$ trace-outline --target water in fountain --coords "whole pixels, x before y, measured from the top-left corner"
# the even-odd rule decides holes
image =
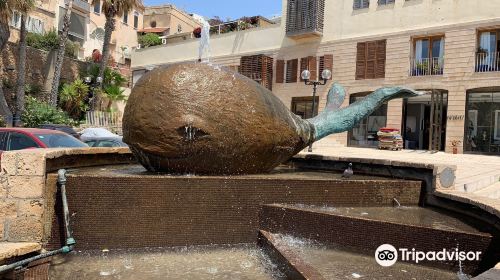
[[[193,18],[202,24],[201,31],[201,35],[199,49],[199,58],[201,62],[205,63],[209,63],[210,61],[210,25],[207,20],[205,20],[202,16],[195,14],[193,14]]]

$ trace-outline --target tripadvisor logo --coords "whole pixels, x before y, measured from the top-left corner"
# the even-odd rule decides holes
[[[413,262],[417,264],[422,261],[479,261],[480,259],[481,252],[479,251],[474,252],[470,251],[469,252],[461,251],[457,248],[452,250],[443,249],[439,251],[427,251],[429,252],[418,251],[414,249],[400,248],[398,250],[393,246],[389,244],[383,244],[376,249],[375,256],[376,262],[383,267],[388,267],[394,265],[399,258],[402,261]]]

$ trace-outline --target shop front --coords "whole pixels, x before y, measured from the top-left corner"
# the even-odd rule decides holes
[[[464,152],[468,153],[483,154],[500,155],[500,88],[496,88],[487,90],[483,89],[467,91],[465,128],[464,135]]]

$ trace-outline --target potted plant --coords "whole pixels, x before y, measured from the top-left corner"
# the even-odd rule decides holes
[[[458,147],[462,142],[459,140],[452,140],[451,143],[453,151],[453,154],[458,154]]]

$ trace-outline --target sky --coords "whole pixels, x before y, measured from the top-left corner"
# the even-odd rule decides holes
[[[177,7],[182,9],[189,13],[195,13],[208,18],[213,18],[214,16],[218,16],[223,20],[230,19],[234,20],[244,16],[253,16],[260,15],[266,17],[271,17],[278,14],[281,14],[281,0],[203,0],[144,0],[145,5],[149,6],[165,4],[173,4]]]

